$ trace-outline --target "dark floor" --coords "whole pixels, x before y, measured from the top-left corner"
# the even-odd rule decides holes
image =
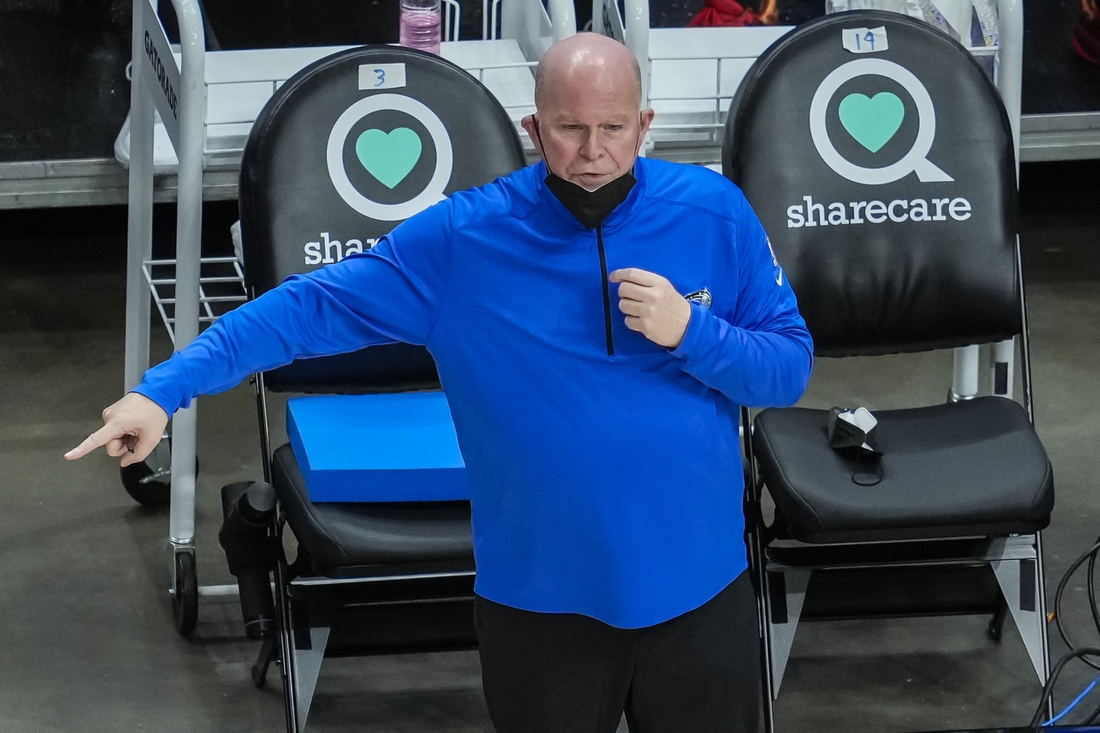
[[[140,508],[123,492],[113,463],[101,454],[71,465],[60,456],[97,425],[99,411],[122,390],[124,249],[125,213],[121,208],[0,213],[0,526],[0,730],[7,732],[276,731],[283,725],[278,678],[263,691],[254,689],[247,671],[258,645],[245,639],[234,599],[203,599],[197,631],[189,640],[175,635],[167,592],[167,513]],[[803,624],[777,705],[779,731],[906,731],[1026,724],[1040,692],[1018,637],[1010,626],[1000,644],[986,638],[984,616]],[[1050,586],[1100,531],[1100,505],[1096,502],[1100,400],[1096,377],[1100,350],[1100,165],[1037,165],[1024,169],[1023,238],[1029,282],[1038,426],[1056,468],[1058,503],[1045,545]],[[475,652],[328,660],[323,668],[309,728],[315,731],[489,731]],[[199,508],[197,536],[200,583],[230,581],[217,541],[219,486],[260,474],[252,394],[244,387],[199,401]],[[942,400],[950,378],[949,353],[844,363],[820,362],[808,402],[880,406]],[[1080,578],[1067,594],[1066,619],[1082,641],[1094,642]],[[225,245],[233,207],[221,205],[206,209],[211,248]],[[1082,668],[1068,675],[1057,700],[1063,705],[1092,677]],[[154,357],[167,356],[167,340],[156,323]],[[159,239],[171,232],[170,210],[160,209]]]

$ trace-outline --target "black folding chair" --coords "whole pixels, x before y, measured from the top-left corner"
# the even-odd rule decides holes
[[[402,220],[452,192],[483,184],[522,167],[525,158],[515,127],[496,99],[475,79],[449,62],[428,54],[389,46],[357,48],[322,59],[288,80],[273,96],[253,126],[242,160],[239,196],[247,291],[252,299],[277,286],[287,276],[312,270],[368,247]],[[277,525],[272,531],[278,555],[275,573],[278,634],[266,643],[253,677],[261,685],[272,657],[282,664],[288,731],[303,730],[324,654],[473,646],[472,601],[473,564],[468,501],[314,505],[290,444],[270,450],[266,392],[358,393],[440,389],[434,362],[424,348],[394,343],[340,356],[300,360],[256,378],[265,479],[274,486],[280,504]],[[390,158],[375,166],[356,143],[367,132],[407,146],[410,133],[420,142],[399,166]],[[282,554],[282,533],[288,526],[299,546],[292,564]]]
[[[742,84],[727,120],[723,171],[742,187],[769,232],[776,256],[797,295],[819,358],[917,352],[999,342],[1019,336],[1024,405],[998,395],[877,413],[875,436],[883,457],[829,448],[829,411],[797,408],[743,412],[750,479],[746,491],[750,553],[761,595],[768,728],[798,621],[812,610],[814,591],[834,590],[833,615],[910,615],[996,609],[1003,602],[1016,622],[1040,682],[1048,675],[1048,655],[1040,530],[1047,525],[1054,502],[1052,468],[1033,427],[1026,311],[1016,232],[1016,171],[1010,126],[999,95],[985,72],[964,48],[933,28],[900,15],[862,11],[829,16],[796,29],[760,57]],[[878,591],[915,574],[922,587],[912,596]],[[967,608],[960,600],[979,585],[993,590],[993,601]],[[774,522],[765,526],[760,502],[765,487],[775,506]],[[948,581],[945,596],[928,584]],[[979,570],[989,580],[968,585]]]

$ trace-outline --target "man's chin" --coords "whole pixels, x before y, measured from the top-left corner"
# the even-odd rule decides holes
[[[580,175],[574,176],[569,179],[572,182],[590,192],[595,191],[618,177],[614,174],[601,174],[592,176]]]

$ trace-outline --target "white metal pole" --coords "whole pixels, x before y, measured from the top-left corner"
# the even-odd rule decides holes
[[[649,0],[625,0],[624,7],[626,15],[623,21],[625,43],[635,56],[640,67],[641,81],[641,110],[649,108],[651,69],[649,47],[650,11]],[[643,158],[653,147],[652,132],[648,133],[639,153]]]
[[[626,16],[623,20],[626,45],[634,54],[640,67],[642,77],[641,82],[642,91],[641,108],[645,109],[649,107],[649,86],[650,78],[649,47],[649,36],[650,14],[649,0],[626,0],[624,7]]]
[[[1023,0],[998,0],[999,43],[996,82],[1008,115],[1012,132],[1015,153],[1017,180],[1019,175],[1020,155],[1020,131],[1022,107],[1023,23]],[[991,379],[993,394],[1013,398],[1015,349],[1014,338],[994,345],[992,352]]]
[[[197,0],[172,0],[179,21],[181,47],[180,136],[176,243],[175,348],[181,350],[197,337],[199,329],[199,280],[202,221],[202,172],[204,148],[205,82],[205,43],[202,19]],[[179,411],[173,421],[170,539],[174,545],[187,545],[193,542],[194,530],[196,430],[196,408],[194,402],[189,409]]]
[[[976,345],[958,348],[954,349],[954,375],[951,393],[951,399],[955,401],[972,399],[978,393],[978,382],[980,347]]]
[[[130,127],[130,158],[128,194],[127,266],[124,365],[124,391],[130,391],[138,384],[149,365],[150,293],[143,275],[143,263],[151,257],[154,112],[154,102],[147,94],[145,75],[150,72],[140,58],[144,52],[143,35],[143,13],[152,11],[146,0],[133,0]]]
[[[1023,41],[1024,34],[1023,23],[1023,0],[999,0],[998,7],[999,41],[996,82],[1010,121],[1016,154],[1017,172],[1019,169],[1020,129],[1022,90]]]
[[[551,25],[553,42],[559,41],[576,34],[575,8],[572,0],[548,0],[547,7]]]

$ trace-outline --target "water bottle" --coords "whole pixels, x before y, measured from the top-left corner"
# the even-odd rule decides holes
[[[441,31],[441,0],[401,0],[400,33],[400,44],[407,47],[421,50],[436,54],[440,53]]]

